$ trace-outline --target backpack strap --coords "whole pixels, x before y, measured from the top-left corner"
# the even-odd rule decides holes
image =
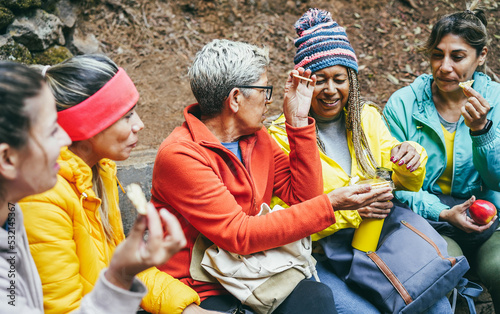
[[[456,303],[457,295],[463,296],[467,302],[469,309],[469,314],[476,314],[475,304],[473,298],[477,298],[483,291],[482,287],[478,284],[470,281],[462,276],[458,284],[454,289],[453,294],[452,311],[455,312]]]

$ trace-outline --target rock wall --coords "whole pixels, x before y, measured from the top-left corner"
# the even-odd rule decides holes
[[[62,0],[0,0],[0,60],[9,60],[29,64],[35,64],[52,65],[60,62],[76,54],[93,53],[101,53],[100,44],[93,34],[83,34],[77,27],[78,16],[82,4],[78,1]]]

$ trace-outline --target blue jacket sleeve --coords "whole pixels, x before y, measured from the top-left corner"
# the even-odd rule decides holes
[[[471,136],[472,141],[473,163],[475,168],[479,173],[483,181],[490,190],[500,191],[500,140],[499,133],[500,127],[497,121],[493,121],[493,126],[487,133],[477,136]]]

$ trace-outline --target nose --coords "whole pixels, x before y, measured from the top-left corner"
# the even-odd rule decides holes
[[[335,94],[337,90],[335,85],[333,81],[334,80],[328,80],[324,90],[323,89],[324,93],[331,94]]]
[[[442,62],[440,66],[440,70],[447,73],[452,71],[452,63],[451,58],[447,57],[444,57]]]
[[[135,116],[136,120],[133,121],[132,126],[132,131],[133,133],[137,133],[143,129],[144,127],[144,125],[141,119],[137,113]]]
[[[60,148],[62,147],[71,145],[72,141],[68,134],[66,132],[63,128],[59,126],[58,135],[59,142]]]

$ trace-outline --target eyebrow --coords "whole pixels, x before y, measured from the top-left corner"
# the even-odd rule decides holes
[[[451,53],[456,52],[465,52],[468,50],[464,49],[456,49],[451,51],[453,52]],[[439,50],[437,51],[443,52],[443,50],[439,48],[435,47],[437,48],[434,48],[434,50]]]
[[[137,106],[137,104],[136,104],[128,111],[126,112],[128,113],[134,110]]]
[[[333,77],[346,76],[348,75],[343,73],[339,73],[334,75],[333,76]],[[320,74],[316,74],[316,76],[321,77],[325,77],[326,75],[327,74],[318,73]]]

